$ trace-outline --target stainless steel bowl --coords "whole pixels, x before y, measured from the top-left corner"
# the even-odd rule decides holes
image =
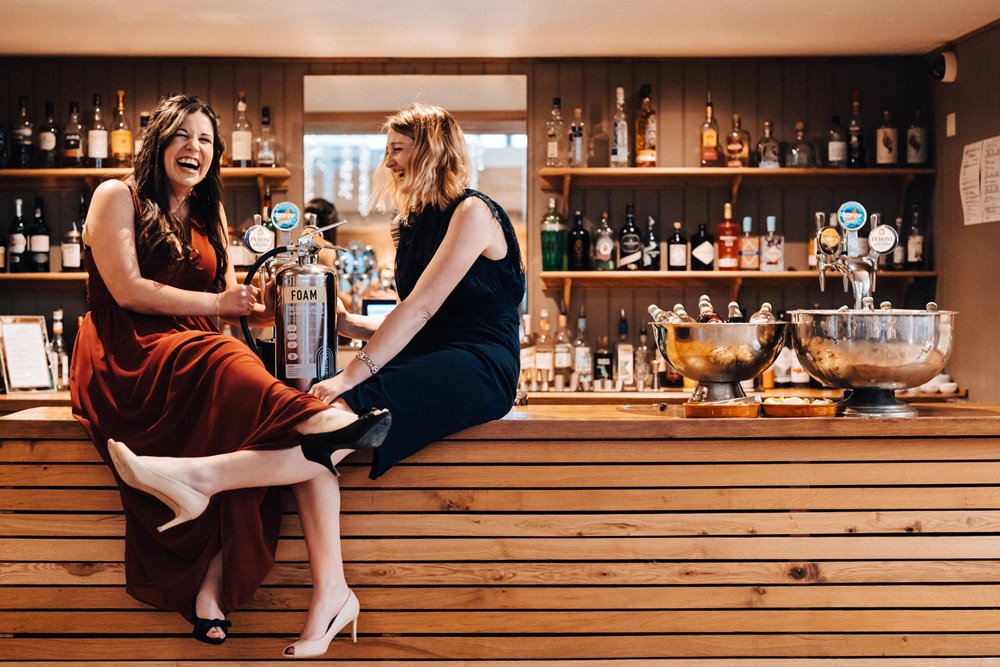
[[[658,346],[665,359],[682,375],[699,383],[689,400],[693,402],[725,400],[746,396],[738,382],[753,378],[773,363],[784,342],[787,323],[761,324],[732,323],[714,324],[672,324],[662,325],[652,322],[651,326]]]
[[[805,371],[826,385],[854,390],[841,406],[842,414],[881,416],[912,416],[917,413],[913,408],[894,399],[893,390],[918,386],[930,380],[945,367],[952,350],[954,311],[901,310],[888,311],[834,310],[797,310],[789,312],[793,345]]]

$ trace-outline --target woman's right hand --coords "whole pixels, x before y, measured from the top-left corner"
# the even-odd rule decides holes
[[[240,284],[228,288],[216,296],[216,302],[217,316],[238,318],[248,316],[255,312],[264,312],[264,305],[258,302],[259,289],[252,285],[244,285]]]

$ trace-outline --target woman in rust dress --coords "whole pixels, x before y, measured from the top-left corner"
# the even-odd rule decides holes
[[[103,182],[95,192],[84,233],[89,281],[87,313],[75,344],[71,380],[73,410],[103,458],[117,472],[126,521],[126,588],[133,597],[162,609],[179,611],[194,624],[194,637],[211,644],[224,642],[229,625],[224,616],[248,600],[273,565],[280,515],[276,486],[293,485],[313,572],[313,596],[295,657],[310,654],[308,641],[357,621],[358,605],[344,578],[339,533],[339,487],[332,467],[354,449],[378,447],[389,428],[388,411],[371,410],[360,417],[279,383],[241,342],[220,333],[214,319],[233,320],[245,315],[260,326],[273,318],[257,300],[257,288],[237,284],[233,268],[226,263],[226,219],[221,205],[219,160],[223,149],[214,112],[195,98],[179,95],[164,99],[152,113],[145,141],[128,180]]]

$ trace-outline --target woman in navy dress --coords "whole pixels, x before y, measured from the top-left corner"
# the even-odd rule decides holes
[[[401,301],[379,326],[374,319],[340,312],[340,333],[370,341],[338,376],[315,384],[310,391],[320,399],[362,413],[371,407],[388,408],[393,418],[386,438],[375,452],[370,476],[374,479],[428,444],[460,430],[505,416],[513,404],[519,370],[518,307],[525,293],[524,270],[514,230],[504,210],[484,194],[467,188],[470,166],[462,130],[451,114],[442,108],[416,104],[395,114],[386,121],[387,147],[375,193],[381,209],[397,210],[391,231],[397,247],[396,282]]]

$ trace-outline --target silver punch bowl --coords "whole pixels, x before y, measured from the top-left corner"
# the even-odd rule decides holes
[[[660,324],[651,322],[661,355],[682,375],[699,383],[689,402],[716,401],[746,397],[739,383],[755,377],[774,362],[784,342],[787,323],[756,324],[740,323],[690,324]]]
[[[826,385],[845,389],[845,399],[838,404],[838,413],[850,416],[909,417],[916,415],[916,409],[894,398],[894,390],[915,387],[929,381],[945,367],[952,350],[954,311],[894,310],[851,310],[790,310],[792,343],[800,361],[808,373]]]

